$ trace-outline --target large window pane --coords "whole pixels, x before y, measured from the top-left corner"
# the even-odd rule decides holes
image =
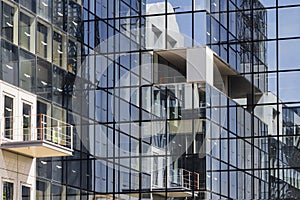
[[[58,27],[64,30],[68,29],[67,28],[67,24],[65,19],[66,11],[66,6],[64,2],[65,1],[57,0],[53,0],[53,24]]]
[[[169,15],[167,19],[168,28],[167,29],[167,48],[191,47],[192,45],[192,15],[190,14],[178,14],[174,15]]]
[[[80,24],[82,20],[82,16],[81,12],[82,12],[81,8],[82,7],[77,4],[73,2],[69,2],[68,13],[68,32],[74,37],[79,38],[77,39],[82,39],[82,32],[83,32],[81,27]]]
[[[56,31],[54,31],[53,36],[53,63],[58,66],[63,67],[65,70],[66,68],[66,37],[63,33]]]
[[[80,53],[81,47],[80,43],[76,42],[72,40],[69,40],[68,45],[68,62],[67,71],[71,72],[72,73],[76,74],[78,68],[80,64]]]
[[[190,11],[192,10],[192,0],[183,0],[185,1],[179,0],[168,0],[167,5],[167,12],[171,13],[175,12],[179,12]]]
[[[17,44],[18,34],[17,28],[18,18],[17,11],[17,7],[6,3],[2,2],[2,26],[1,24],[2,30],[2,37],[3,37],[13,43]]]
[[[299,57],[300,51],[299,47],[300,45],[300,39],[295,39],[291,40],[282,40],[278,42],[279,44],[279,69],[300,69],[300,55]]]
[[[31,92],[35,91],[35,56],[22,50],[20,50],[20,54],[19,71],[19,85],[21,88]]]
[[[38,60],[37,63],[37,94],[47,99],[51,99],[52,85],[52,75],[51,64],[47,62],[42,60]]]
[[[35,46],[35,29],[34,18],[31,16],[22,12],[20,13],[19,30],[19,46],[20,46],[29,51],[34,52]]]
[[[51,21],[51,12],[52,4],[51,6],[52,1],[50,0],[36,0],[38,1],[37,6],[38,6],[37,9],[37,14],[41,17],[47,20],[47,21]]]
[[[278,23],[279,34],[278,32],[279,37],[295,37],[300,36],[300,26],[299,22],[300,18],[299,12],[300,14],[300,7],[295,7],[293,8],[280,8],[278,11],[278,15],[279,25]]]
[[[5,81],[14,85],[18,85],[18,48],[10,43],[6,42],[7,41],[2,41],[1,49],[2,63],[2,79]]]
[[[299,91],[300,79],[300,72],[296,71],[294,72],[283,72],[279,74],[279,98],[281,101],[288,102],[300,102],[300,95]]]
[[[51,43],[52,39],[51,38],[50,27],[44,23],[38,22],[37,25],[37,55],[49,61],[51,61],[51,53],[52,55],[51,48]]]
[[[19,3],[26,8],[31,11],[35,13],[36,13],[36,0],[19,0]]]

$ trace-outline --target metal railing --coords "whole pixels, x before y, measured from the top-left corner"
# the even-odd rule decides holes
[[[32,115],[14,116],[4,117],[2,122],[3,128],[2,126],[3,134],[3,141],[7,142],[28,141],[41,141],[41,140],[50,142],[73,150],[73,126],[60,120],[54,118],[43,114],[38,114],[36,115]]]
[[[157,182],[157,184],[153,184],[151,185],[155,188],[165,187],[165,184],[167,184],[167,188],[172,189],[179,189],[198,190],[199,188],[199,173],[189,171],[185,169],[179,168],[177,169],[170,169],[167,178],[164,174],[164,178],[161,179],[161,178],[157,176],[155,177],[159,180],[153,182]]]
[[[199,175],[198,173],[189,171],[185,169],[179,168],[178,169],[174,169],[170,170],[169,181],[170,188],[175,187],[182,187],[186,189],[194,190],[198,190],[199,188]]]

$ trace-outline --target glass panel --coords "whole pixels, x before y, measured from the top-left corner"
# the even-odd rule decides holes
[[[70,40],[69,39],[68,46],[68,65],[67,70],[72,73],[76,74],[78,68],[80,64],[80,49],[81,51],[80,43]]]
[[[64,18],[66,11],[66,6],[64,1],[58,0],[53,0],[53,24],[58,27],[64,30],[68,29],[67,28],[67,25]]]
[[[192,0],[183,0],[185,1],[179,0],[168,0],[167,5],[167,12],[171,13],[175,12],[179,12],[190,11],[192,10]]]
[[[18,80],[18,48],[10,43],[7,42],[3,40],[2,43],[1,49],[2,63],[2,79],[7,82],[17,86]]]
[[[300,73],[297,71],[293,72],[283,72],[279,73],[279,98],[281,101],[288,102],[299,102],[300,96],[299,91],[300,77]]]
[[[35,56],[28,53],[22,50],[20,50],[20,60],[19,64],[20,68],[19,73],[19,85],[21,88],[31,92],[35,91]]]
[[[65,70],[66,64],[66,36],[63,34],[55,31],[53,35],[53,63],[58,66],[64,67]]]
[[[192,47],[192,15],[190,14],[177,14],[175,15],[169,15],[167,19],[168,28],[167,29],[167,48]]]
[[[29,8],[27,9],[33,12],[36,13],[36,0],[19,0],[19,3],[23,6],[27,8]]]
[[[37,14],[48,21],[51,21],[51,2],[53,1],[49,0],[38,0],[37,7],[38,5],[37,10]]]
[[[30,136],[31,138],[31,105],[24,103],[23,104],[23,141],[27,141],[31,139]]]
[[[300,36],[300,29],[299,18],[297,17],[300,11],[300,7],[295,7],[293,8],[280,8],[278,11],[278,19],[279,25],[278,23],[279,33],[279,37],[293,37]]]
[[[37,94],[47,99],[51,99],[52,83],[52,72],[50,63],[46,63],[48,62],[42,60],[38,60],[37,63]]]
[[[165,11],[165,0],[143,0],[145,1],[146,9],[141,9],[145,12],[142,14],[149,14],[149,15],[153,14],[157,14],[164,13]]]
[[[63,98],[64,90],[63,92],[64,86],[64,80],[66,77],[65,71],[61,69],[58,67],[54,66],[53,69],[53,101],[57,102],[58,104],[63,105]]]
[[[51,39],[52,41],[50,34],[50,28],[46,25],[39,22],[38,21],[37,28],[37,52],[38,56],[39,56],[48,60],[49,61],[51,61],[51,53],[52,55],[51,48]]]
[[[4,181],[3,184],[3,200],[13,200],[13,183],[8,182]]]
[[[292,39],[290,40],[282,40],[278,41],[279,45],[279,51],[278,49],[279,55],[279,69],[300,69],[300,56],[299,58],[300,51],[299,47],[300,43],[300,39]]]
[[[30,200],[30,187],[24,186],[22,186],[22,200]]]
[[[30,51],[33,52],[34,52],[35,42],[35,29],[34,18],[29,16],[26,14],[21,12],[20,14],[19,29],[19,45],[25,49]]]
[[[82,31],[80,27],[82,26],[80,24],[82,20],[82,13],[81,15],[82,9],[81,11],[81,6],[75,3],[70,1],[69,3],[68,10],[68,30],[69,34],[81,40],[82,38]]]
[[[17,29],[18,17],[17,12],[17,8],[14,6],[12,6],[3,2],[2,3],[2,26],[1,24],[2,30],[2,37],[16,44],[17,44],[18,35],[16,34],[18,33]]]

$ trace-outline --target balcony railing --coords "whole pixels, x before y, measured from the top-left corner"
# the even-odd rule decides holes
[[[197,193],[199,189],[199,175],[198,173],[189,171],[185,169],[180,168],[178,169],[170,169],[168,175],[163,178],[155,175],[153,177],[152,191],[157,194],[162,196],[175,197],[191,197],[193,193],[192,191],[196,192]],[[167,193],[165,190],[167,187]]]
[[[180,169],[170,170],[169,181],[169,186],[170,188],[175,187],[180,187],[191,190],[198,190],[199,188],[199,174],[195,172],[187,171],[189,170],[178,168]]]
[[[9,147],[11,149],[15,149],[20,148],[26,144],[28,147],[33,146],[37,147],[39,143],[42,147],[46,145],[54,147],[50,150],[54,149],[59,151],[70,152],[66,154],[68,154],[73,151],[73,126],[60,120],[54,118],[43,114],[36,115],[30,115],[16,116],[4,117],[2,121],[2,135],[0,145],[1,143],[1,148]],[[43,144],[40,142],[44,142]],[[59,153],[56,155],[60,155]]]
[[[158,188],[162,187],[165,188],[165,184],[167,184],[167,188],[174,189],[181,189],[194,190],[198,190],[199,188],[199,175],[198,173],[189,171],[185,169],[180,168],[178,169],[170,169],[169,172],[168,176],[161,179],[161,178],[157,176],[155,177],[159,180],[153,182],[155,182],[158,184],[153,184],[153,188]]]

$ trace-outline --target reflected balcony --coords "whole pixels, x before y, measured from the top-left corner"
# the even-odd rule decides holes
[[[169,170],[169,174],[162,179],[159,178],[161,177],[156,177],[158,181],[153,181],[157,184],[152,184],[152,190],[153,194],[155,194],[166,197],[170,198],[181,197],[192,197],[193,195],[193,191],[197,194],[198,189],[199,191],[199,175],[198,173],[189,171],[185,169],[179,168],[177,169],[171,169]]]
[[[25,155],[30,157],[39,158],[47,157],[66,156],[71,156],[73,152],[73,126],[64,122],[46,115],[42,114],[36,115],[26,115],[20,116],[4,117],[1,123],[1,128],[0,149],[6,150]]]

